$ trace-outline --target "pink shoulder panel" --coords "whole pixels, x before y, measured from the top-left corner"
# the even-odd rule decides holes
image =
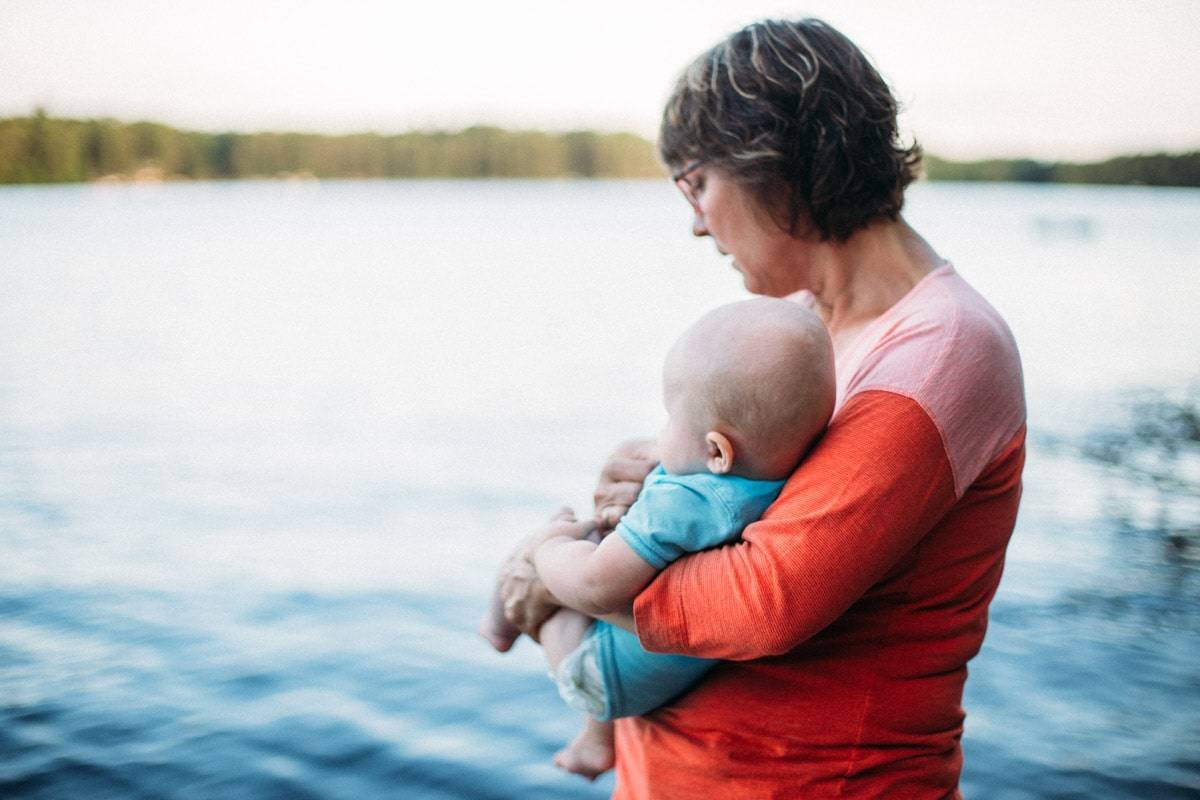
[[[901,300],[865,329],[837,362],[839,410],[852,395],[865,390],[890,391],[913,399],[925,410],[939,431],[953,472],[956,496],[961,496],[1025,423],[1026,412],[1021,364],[1016,344],[1004,320],[948,263],[928,275]]]

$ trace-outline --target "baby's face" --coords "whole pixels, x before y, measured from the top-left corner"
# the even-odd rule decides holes
[[[674,474],[690,474],[707,472],[707,451],[704,432],[697,432],[690,422],[671,413],[659,437],[659,453],[662,465],[666,472]]]
[[[672,383],[669,379],[664,388],[664,397],[668,418],[658,438],[659,454],[664,471],[674,474],[695,474],[709,471],[707,465],[708,451],[705,437],[709,427],[709,420],[702,418],[702,403],[694,402],[685,383]]]

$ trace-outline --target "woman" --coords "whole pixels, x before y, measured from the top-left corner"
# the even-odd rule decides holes
[[[822,316],[835,345],[839,402],[832,424],[761,521],[747,528],[740,543],[688,556],[668,567],[638,596],[628,618],[647,649],[727,660],[690,693],[643,718],[620,720],[617,731],[618,798],[767,797],[956,797],[966,662],[979,650],[1017,509],[1024,452],[1024,405],[1019,355],[1004,322],[900,216],[904,189],[913,178],[920,151],[898,145],[895,101],[879,75],[853,43],[819,20],[751,24],[697,59],[682,76],[665,110],[660,150],[694,212],[693,231],[730,256],[750,292],[807,302]],[[612,521],[630,504],[653,460],[653,443],[632,444],[606,466],[597,495],[597,512]],[[537,536],[515,560],[505,594],[510,618],[531,634],[551,608],[527,559]]]

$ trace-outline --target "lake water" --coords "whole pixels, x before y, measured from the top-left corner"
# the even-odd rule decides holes
[[[55,798],[600,798],[612,791],[611,776],[593,785],[555,771],[549,759],[579,724],[557,698],[531,644],[500,657],[472,634],[498,558],[562,502],[585,510],[602,456],[621,438],[655,431],[661,421],[657,373],[669,342],[705,308],[743,296],[739,278],[706,241],[690,237],[688,208],[669,182],[349,181],[0,188],[0,797]],[[1200,477],[1194,448],[1177,454],[1172,486],[1084,456],[1083,446],[1101,432],[1128,429],[1135,399],[1187,399],[1200,375],[1200,190],[935,184],[912,188],[907,216],[1010,321],[1025,358],[1031,434],[1025,497],[987,639],[967,681],[964,792],[970,798],[1200,798]]]

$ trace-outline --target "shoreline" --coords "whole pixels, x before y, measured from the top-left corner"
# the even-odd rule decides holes
[[[293,180],[348,178],[511,178],[534,179],[589,178],[666,178],[668,173],[659,160],[655,144],[637,133],[581,130],[556,132],[477,125],[457,130],[413,130],[397,133],[208,132],[180,129],[156,122],[55,118],[38,108],[32,116],[0,118],[0,185],[99,182],[151,182],[190,179],[275,178]],[[926,152],[922,165],[922,178],[930,181],[999,182],[1034,184],[1130,185],[1200,187],[1200,141],[1196,151],[1129,154],[1089,163],[1020,158],[955,161]]]

